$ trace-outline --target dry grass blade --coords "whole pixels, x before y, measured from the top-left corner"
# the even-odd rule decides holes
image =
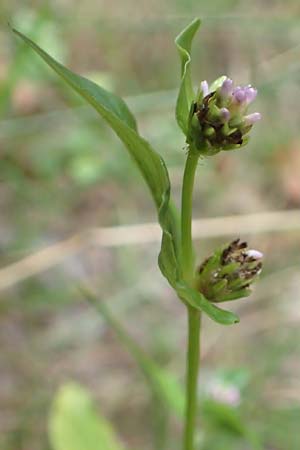
[[[82,251],[89,246],[94,245],[102,247],[117,247],[129,245],[146,244],[159,242],[161,235],[160,227],[152,222],[147,224],[129,225],[86,230],[72,237],[35,252],[14,263],[0,270],[0,289],[8,288],[21,281],[38,274],[52,267],[61,263],[69,257]],[[243,234],[248,234],[295,231],[300,229],[300,211],[293,210],[289,211],[267,212],[246,215],[210,218],[193,221],[193,231],[195,239],[212,238],[222,236],[236,235],[236,230],[241,230]]]

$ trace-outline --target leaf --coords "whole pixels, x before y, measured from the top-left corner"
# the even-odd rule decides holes
[[[158,261],[159,267],[162,273],[167,279],[170,285],[175,289],[176,283],[179,278],[181,274],[180,265],[178,261],[177,255],[179,254],[179,249],[175,247],[179,242],[179,230],[178,232],[179,225],[176,219],[176,213],[171,217],[170,211],[170,207],[169,202],[165,201],[159,211],[159,221],[161,226],[164,231],[163,233],[161,245],[161,250],[159,254]],[[169,220],[173,217],[173,223]]]
[[[115,332],[122,344],[135,360],[137,364],[142,371],[153,391],[160,399],[164,405],[178,417],[183,418],[184,416],[184,394],[181,386],[176,379],[173,374],[160,367],[141,349],[122,325],[111,313],[103,301],[98,301],[95,295],[85,288],[80,288],[80,290],[84,296],[96,309],[105,321]]]
[[[49,437],[53,450],[124,450],[124,448],[119,442],[110,423],[103,417],[97,413],[89,393],[78,384],[70,382],[62,386],[55,397],[51,411],[49,421]]]
[[[211,302],[206,299],[202,294],[194,289],[189,287],[186,283],[182,282],[177,283],[177,292],[179,296],[192,306],[203,311],[214,321],[224,325],[231,325],[239,322],[239,318],[233,313],[229,311],[224,310],[216,306]]]
[[[191,105],[195,97],[191,77],[191,70],[190,66],[191,62],[191,47],[193,39],[200,26],[201,21],[197,18],[192,21],[176,38],[175,41],[179,54],[181,62],[181,81],[176,106],[176,120],[185,135],[187,135],[188,127],[188,121]]]
[[[169,176],[164,161],[157,152],[153,150],[149,143],[138,134],[135,119],[124,101],[120,98],[87,79],[73,73],[55,60],[31,40],[16,30],[12,30],[19,36],[63,79],[80,95],[89,103],[94,107],[101,116],[110,126],[115,132],[123,143],[136,163],[149,187],[158,211],[159,221],[163,231],[162,245],[159,260],[159,265],[163,274],[168,280],[173,287],[178,273],[179,262],[177,257],[178,237],[178,228],[176,215],[174,212],[174,208],[170,203],[170,187]]]

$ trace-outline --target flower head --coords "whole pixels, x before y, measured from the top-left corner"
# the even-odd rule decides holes
[[[212,155],[222,150],[229,150],[239,148],[247,143],[249,139],[248,134],[255,122],[261,119],[260,113],[256,112],[251,114],[247,114],[249,105],[253,102],[257,94],[257,90],[250,85],[234,87],[233,82],[230,78],[223,78],[222,82],[214,91],[210,92],[206,81],[202,81],[196,101],[192,104],[187,142],[194,145],[198,150],[207,155]]]
[[[199,268],[198,273],[197,286],[199,291],[209,300],[213,302],[219,302],[236,299],[247,296],[251,293],[250,286],[261,272],[263,254],[257,250],[249,249],[247,243],[236,239],[226,246],[219,249],[211,256],[204,261]]]

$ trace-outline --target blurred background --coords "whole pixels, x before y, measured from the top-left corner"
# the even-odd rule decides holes
[[[53,396],[62,383],[72,379],[89,389],[101,413],[111,421],[128,448],[144,449],[165,448],[153,439],[160,425],[155,420],[155,400],[134,360],[101,316],[76,290],[77,283],[87,283],[130,333],[160,366],[175,373],[180,382],[184,379],[186,328],[185,313],[156,266],[159,241],[151,224],[157,218],[145,184],[121,144],[100,118],[7,29],[7,21],[29,36],[62,63],[124,97],[138,119],[140,131],[161,154],[168,164],[175,199],[178,203],[185,154],[183,137],[175,124],[174,109],[179,78],[179,63],[173,38],[194,16],[201,16],[203,24],[193,46],[193,72],[195,83],[227,74],[239,84],[251,83],[260,90],[254,109],[263,113],[263,120],[254,128],[250,144],[241,152],[222,153],[212,159],[200,161],[195,190],[196,246],[199,262],[217,246],[238,235],[265,253],[265,268],[252,297],[230,305],[241,317],[240,325],[223,328],[204,318],[202,377],[199,383],[199,395],[229,405],[260,439],[260,448],[275,450],[295,450],[299,448],[300,394],[300,216],[298,212],[300,204],[300,5],[298,0],[174,0],[140,0],[32,1],[2,0],[0,7],[2,22],[0,33],[0,207],[1,211],[0,328],[0,414],[0,450],[50,450],[46,430],[49,411]],[[251,449],[256,447],[213,412],[202,417],[206,432],[200,433],[201,449]],[[172,416],[168,425],[172,438],[168,448],[179,448],[181,425]],[[109,228],[104,242],[101,238],[102,227]]]

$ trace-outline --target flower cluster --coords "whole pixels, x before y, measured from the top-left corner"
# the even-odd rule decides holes
[[[232,80],[226,77],[222,77],[219,82],[213,84],[210,90],[207,81],[202,81],[196,100],[191,107],[187,140],[188,144],[192,144],[196,149],[207,155],[212,155],[222,150],[229,150],[239,148],[247,143],[249,139],[248,134],[254,123],[261,119],[260,113],[256,112],[247,115],[248,108],[255,98],[257,94],[257,90],[250,85],[242,87],[238,86],[234,88]]]
[[[197,288],[207,299],[213,302],[219,302],[231,300],[247,296],[251,293],[250,286],[255,280],[260,273],[262,268],[262,253],[256,250],[249,249],[247,243],[236,239],[229,244],[219,249],[211,256],[205,260],[199,268],[197,276]]]

